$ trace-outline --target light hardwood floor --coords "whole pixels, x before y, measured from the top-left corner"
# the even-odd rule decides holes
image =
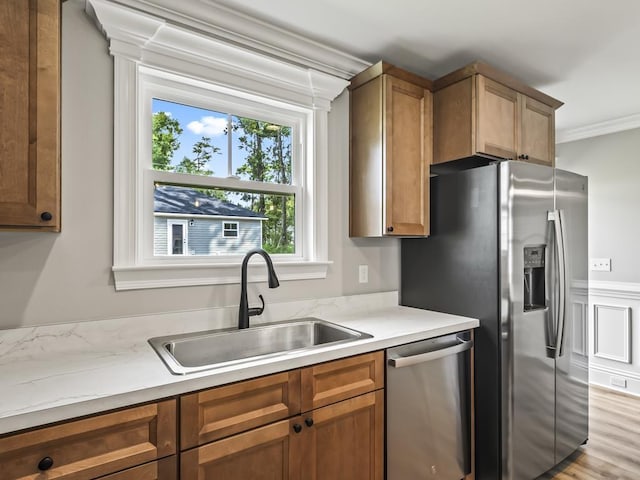
[[[640,398],[617,393],[603,388],[591,387],[589,398],[589,442],[544,476],[540,476],[538,480],[640,480]]]

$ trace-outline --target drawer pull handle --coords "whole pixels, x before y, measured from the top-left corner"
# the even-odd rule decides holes
[[[47,456],[43,458],[42,458],[38,464],[38,469],[41,471],[45,471],[49,469],[53,466],[54,462],[52,458],[48,456]]]

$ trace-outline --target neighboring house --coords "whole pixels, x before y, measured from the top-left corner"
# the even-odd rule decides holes
[[[212,255],[243,254],[250,249],[262,247],[262,222],[267,218],[253,211],[214,197],[192,188],[164,185],[156,185],[154,192],[154,255]]]

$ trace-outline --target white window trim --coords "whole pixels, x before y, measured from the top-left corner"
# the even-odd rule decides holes
[[[143,208],[145,193],[140,186],[145,179],[135,160],[139,151],[138,139],[139,79],[141,68],[147,68],[217,85],[232,85],[239,91],[308,109],[310,117],[307,127],[307,160],[306,183],[309,193],[301,219],[314,219],[304,227],[305,257],[301,259],[273,258],[280,280],[325,278],[329,264],[327,228],[328,224],[328,115],[332,100],[349,85],[346,80],[312,69],[279,60],[267,55],[239,47],[168,22],[160,18],[105,0],[87,0],[86,9],[109,40],[110,53],[114,58],[114,263],[113,268],[116,290],[236,283],[240,281],[240,258],[224,263],[205,263],[189,256],[179,259],[181,263],[152,264],[145,260],[140,236],[145,214]],[[249,281],[266,281],[264,265],[256,264],[249,267]]]
[[[167,255],[180,257],[181,256],[189,255],[188,242],[188,221],[180,219],[167,219]],[[183,254],[173,254],[173,235],[172,226],[174,225],[182,225],[183,245]]]
[[[236,221],[222,220],[221,225],[222,223],[222,238],[226,239],[229,238],[235,239],[239,238],[239,222]],[[226,229],[224,224],[231,224],[235,225],[235,228],[230,229]],[[224,235],[227,231],[231,232],[235,232],[235,235]]]

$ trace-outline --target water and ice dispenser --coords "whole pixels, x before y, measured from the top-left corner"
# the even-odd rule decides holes
[[[545,245],[539,245],[537,246],[528,246],[524,247],[524,311],[536,310],[545,308]]]

